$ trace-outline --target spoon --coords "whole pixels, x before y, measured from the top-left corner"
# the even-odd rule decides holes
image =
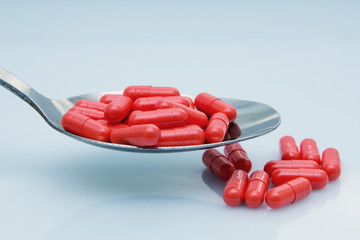
[[[235,107],[237,111],[237,117],[234,123],[230,125],[226,140],[216,143],[209,143],[200,145],[165,147],[151,147],[144,148],[128,145],[108,143],[87,139],[71,133],[64,130],[61,124],[62,117],[79,99],[85,99],[95,101],[99,101],[102,95],[107,94],[122,94],[122,91],[102,92],[81,95],[63,99],[52,99],[44,96],[22,81],[15,76],[0,67],[0,85],[1,85],[31,105],[43,118],[50,126],[61,133],[80,141],[96,146],[115,150],[133,152],[140,152],[159,153],[198,150],[217,147],[249,139],[263,135],[270,132],[278,127],[280,123],[280,116],[278,112],[269,106],[265,104],[257,102],[227,98],[221,98],[222,100]],[[186,95],[190,97],[194,100],[194,96]]]

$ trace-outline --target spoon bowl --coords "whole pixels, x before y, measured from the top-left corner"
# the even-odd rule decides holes
[[[61,99],[53,99],[46,97],[4,69],[0,68],[0,85],[1,85],[31,105],[43,118],[51,127],[61,133],[80,141],[96,146],[120,151],[158,153],[188,151],[205,149],[217,147],[257,137],[263,135],[272,131],[278,127],[280,123],[280,114],[273,108],[265,104],[257,102],[237,99],[225,98],[220,98],[237,109],[237,118],[229,127],[229,131],[226,140],[216,143],[208,143],[200,145],[165,147],[139,147],[128,145],[107,143],[85,138],[71,133],[64,130],[61,124],[62,117],[78,100],[85,99],[95,101],[99,101],[102,95],[107,94],[122,94],[122,91],[100,92],[87,94]],[[188,96],[194,100],[194,96],[184,95]]]

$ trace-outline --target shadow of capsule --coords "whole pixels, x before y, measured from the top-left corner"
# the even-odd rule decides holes
[[[238,124],[234,122],[232,123],[230,123],[228,128],[228,132],[226,134],[224,138],[224,141],[235,139],[241,136],[241,130]]]
[[[207,168],[203,170],[202,175],[202,179],[203,181],[208,187],[222,198],[224,189],[226,184],[226,181],[224,181],[219,178],[209,170]]]

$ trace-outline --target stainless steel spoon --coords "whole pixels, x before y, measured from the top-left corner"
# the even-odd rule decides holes
[[[278,112],[269,106],[262,103],[235,99],[221,98],[224,101],[230,104],[236,108],[238,115],[236,121],[230,126],[235,129],[228,139],[218,143],[187,146],[148,148],[143,148],[127,145],[107,143],[96,141],[78,136],[64,130],[61,124],[61,118],[78,100],[83,99],[98,101],[102,95],[109,93],[114,93],[121,94],[123,91],[111,92],[101,92],[88,94],[57,100],[46,97],[39,93],[24,82],[0,67],[0,84],[7,89],[18,96],[32,106],[43,118],[51,127],[60,132],[77,140],[100,147],[116,150],[134,152],[143,152],[158,153],[187,151],[204,149],[217,147],[249,139],[257,137],[270,132],[278,127],[280,123],[280,116]],[[187,95],[193,99],[195,97]],[[241,133],[238,131],[240,127]]]

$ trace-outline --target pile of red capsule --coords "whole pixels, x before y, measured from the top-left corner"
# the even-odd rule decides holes
[[[175,146],[198,145],[206,142],[210,143],[221,142],[228,131],[229,123],[233,123],[237,116],[237,112],[234,107],[207,93],[201,93],[195,97],[195,104],[190,97],[180,96],[178,89],[171,87],[129,86],[124,90],[123,95],[109,94],[102,96],[99,102],[86,100],[80,100],[62,117],[62,125],[65,130],[80,136],[94,140],[119,144],[125,144],[143,147],[158,147]]]
[[[338,179],[341,173],[340,157],[338,151],[333,148],[329,148],[323,151],[321,158],[315,141],[309,138],[302,141],[300,145],[300,152],[293,137],[289,136],[285,136],[280,139],[280,144],[281,160],[270,161],[266,163],[263,170],[254,171],[248,179],[248,175],[252,165],[246,153],[239,143],[227,145],[224,150],[224,155],[214,149],[209,149],[204,152],[202,159],[207,168],[221,179],[227,181],[223,194],[223,198],[225,203],[230,206],[237,206],[241,204],[243,200],[248,207],[253,208],[259,208],[265,201],[270,208],[279,208],[298,201],[305,198],[311,193],[312,189],[321,189],[325,187],[329,181],[334,181]],[[276,186],[268,191],[270,181]]]

